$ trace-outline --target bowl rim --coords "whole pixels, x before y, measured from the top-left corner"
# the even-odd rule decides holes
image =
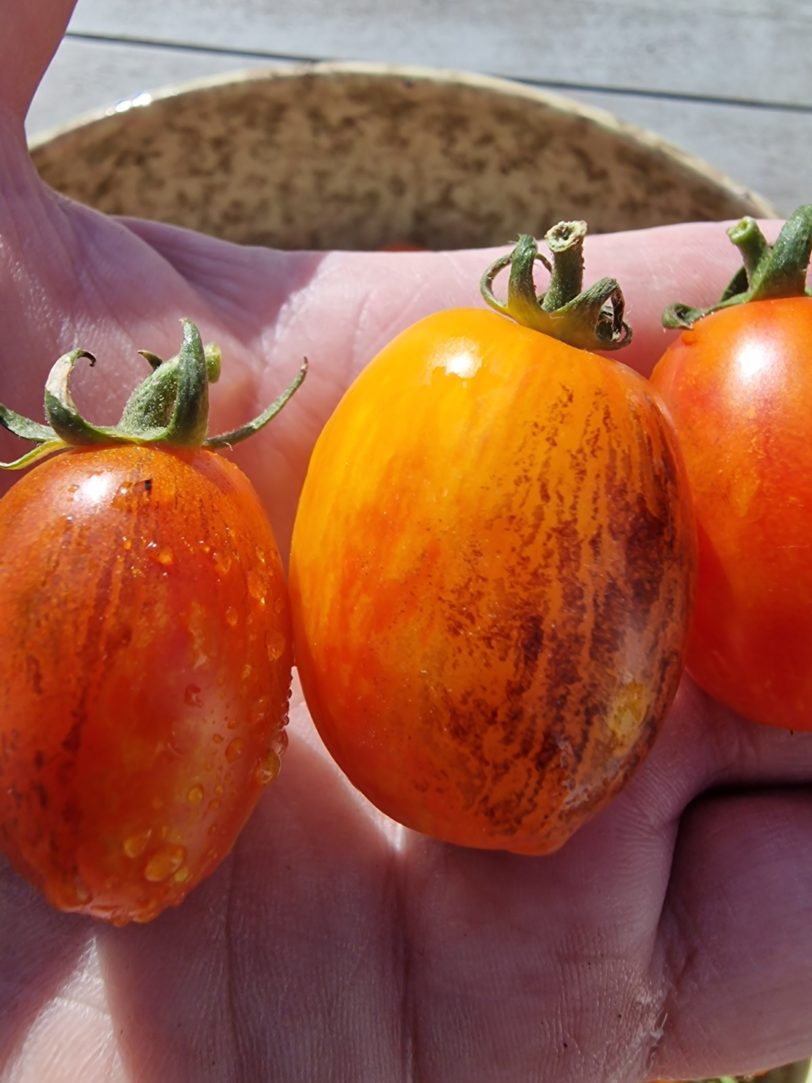
[[[147,110],[153,105],[229,86],[295,81],[305,78],[356,77],[469,88],[505,98],[524,99],[562,116],[576,116],[590,125],[654,156],[669,160],[682,171],[752,205],[753,213],[763,218],[781,218],[779,212],[764,196],[734,179],[693,152],[683,149],[650,129],[622,119],[606,109],[583,103],[528,81],[450,68],[376,62],[338,61],[304,61],[264,68],[238,68],[217,74],[146,88],[114,103],[80,113],[68,121],[39,131],[28,138],[29,152],[34,158],[55,144],[137,110]]]

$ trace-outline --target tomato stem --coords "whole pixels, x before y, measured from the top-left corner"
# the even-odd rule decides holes
[[[730,239],[739,249],[743,262],[743,268],[748,280],[753,276],[769,253],[769,246],[757,222],[752,217],[746,217],[728,230],[728,235]]]
[[[214,448],[231,446],[256,433],[278,414],[297,390],[305,378],[308,367],[308,362],[305,357],[299,369],[291,382],[269,406],[258,417],[234,430],[206,438],[203,442],[206,447]]]
[[[512,252],[494,261],[483,274],[480,285],[483,298],[492,308],[522,325],[583,349],[616,349],[630,342],[632,331],[624,319],[624,299],[616,279],[604,278],[583,290],[583,244],[587,229],[585,221],[560,222],[547,232],[545,239],[552,255],[552,262],[539,252],[537,243],[531,235],[520,236]],[[493,281],[506,266],[510,268],[506,302],[501,301],[493,294]],[[542,263],[551,273],[546,293],[537,296],[534,275],[536,261]]]
[[[150,351],[140,351],[152,370],[131,394],[117,426],[95,426],[81,415],[70,393],[70,377],[78,361],[86,358],[93,365],[96,357],[82,349],[73,349],[58,359],[47,378],[44,395],[45,425],[31,420],[0,404],[0,425],[21,438],[34,442],[35,446],[20,458],[0,465],[1,469],[20,469],[45,456],[68,447],[121,444],[152,444],[173,447],[222,447],[232,445],[254,434],[275,417],[302,383],[307,369],[306,361],[291,383],[273,403],[249,423],[217,436],[208,436],[208,386],[219,378],[221,366],[220,350],[214,346],[203,346],[197,327],[190,320],[183,320],[183,339],[179,354],[166,362]]]
[[[74,349],[58,359],[51,370],[46,383],[44,398],[45,414],[52,433],[64,444],[88,446],[123,442],[122,437],[111,428],[94,426],[83,418],[72,397],[69,387],[69,378],[77,362],[83,359],[89,360],[91,365],[95,364],[95,356],[82,349]]]
[[[810,296],[807,281],[812,245],[812,204],[800,206],[786,221],[773,245],[769,245],[756,221],[748,216],[728,229],[728,236],[741,253],[742,265],[727,285],[719,302],[706,308],[696,308],[683,304],[676,304],[669,307],[663,315],[663,326],[670,328],[689,328],[701,318],[721,309],[754,301],[781,298]]]

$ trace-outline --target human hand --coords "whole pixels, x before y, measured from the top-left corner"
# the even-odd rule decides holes
[[[710,701],[686,679],[657,746],[621,795],[556,854],[538,859],[461,850],[395,828],[353,791],[327,757],[296,694],[284,767],[224,865],[181,906],[148,925],[118,929],[54,912],[4,864],[0,868],[0,1077],[8,1080],[307,1081],[633,1083],[652,1077],[693,1077],[787,1061],[812,1050],[810,931],[812,804],[802,787],[812,775],[812,738],[749,725]],[[229,429],[276,395],[307,355],[311,372],[303,388],[268,429],[233,454],[255,483],[286,550],[299,487],[315,436],[350,378],[396,331],[438,307],[474,303],[486,253],[396,254],[284,253],[237,247],[156,224],[108,219],[55,197],[35,177],[25,150],[21,117],[70,13],[69,0],[51,3],[46,16],[15,0],[0,45],[0,310],[0,400],[37,417],[44,374],[57,355],[80,343],[100,358],[76,383],[89,417],[109,421],[139,367],[138,347],[169,355],[177,349],[180,316],[190,316],[223,350],[225,374],[213,393],[213,428]],[[623,358],[645,371],[664,347],[659,314],[675,297],[710,303],[733,271],[736,257],[718,225],[676,227],[588,240],[587,279],[611,273],[624,285],[636,339]]]

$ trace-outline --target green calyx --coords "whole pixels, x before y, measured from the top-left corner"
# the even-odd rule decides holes
[[[546,233],[545,240],[552,255],[552,262],[539,252],[537,242],[529,235],[521,235],[512,252],[491,264],[482,277],[480,287],[485,301],[498,312],[525,326],[573,346],[588,350],[607,350],[620,348],[631,340],[632,330],[624,320],[624,299],[617,280],[604,278],[583,290],[583,244],[587,229],[585,221],[560,222]],[[493,292],[493,283],[498,272],[510,266],[506,302],[498,301]],[[546,293],[537,295],[534,278],[535,264],[538,260],[551,274]]]
[[[664,313],[662,321],[666,328],[688,329],[701,318],[719,310],[754,301],[782,298],[812,296],[806,285],[812,247],[812,203],[800,207],[785,223],[773,245],[769,245],[756,221],[747,216],[728,230],[728,236],[739,249],[744,263],[731,280],[716,304],[703,309],[681,304],[671,305]]]
[[[96,358],[84,349],[74,349],[56,360],[46,382],[44,397],[45,424],[33,421],[0,404],[0,425],[16,435],[33,442],[35,446],[17,460],[0,464],[1,469],[20,469],[64,448],[127,444],[146,444],[173,447],[200,447],[215,448],[231,446],[254,434],[275,417],[302,383],[308,366],[305,361],[291,384],[255,419],[231,432],[208,436],[208,386],[220,377],[221,353],[216,346],[203,346],[197,327],[190,320],[182,320],[183,338],[179,355],[166,361],[147,351],[139,351],[153,369],[132,393],[125,406],[119,423],[114,426],[95,426],[82,417],[70,393],[69,384],[70,375],[79,360],[86,359],[93,365]]]

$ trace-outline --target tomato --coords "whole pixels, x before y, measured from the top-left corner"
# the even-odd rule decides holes
[[[353,784],[391,818],[436,838],[469,846],[536,854],[553,850],[617,791],[650,746],[679,683],[692,585],[695,536],[687,487],[674,436],[645,380],[625,366],[480,309],[460,309],[430,315],[395,338],[361,373],[329,419],[315,447],[299,503],[292,543],[290,578],[296,660],[308,706],[326,746]]]
[[[667,404],[681,442],[693,494],[699,534],[698,589],[687,660],[690,673],[709,694],[754,721],[794,729],[812,729],[812,479],[812,298],[803,295],[803,274],[798,294],[741,300],[694,319],[662,356],[651,379]],[[797,215],[774,252],[764,252],[763,261],[787,263],[781,253],[797,230]],[[755,223],[743,223],[738,233],[752,235]],[[812,208],[807,208],[807,230],[812,229]],[[764,268],[755,280],[771,278]]]
[[[168,905],[179,903],[228,853],[267,783],[277,775],[284,746],[292,659],[290,616],[284,575],[272,530],[250,483],[236,466],[208,448],[121,444],[71,448],[44,462],[19,480],[0,503],[0,844],[18,870],[41,889],[56,907],[122,922],[150,920]]]

